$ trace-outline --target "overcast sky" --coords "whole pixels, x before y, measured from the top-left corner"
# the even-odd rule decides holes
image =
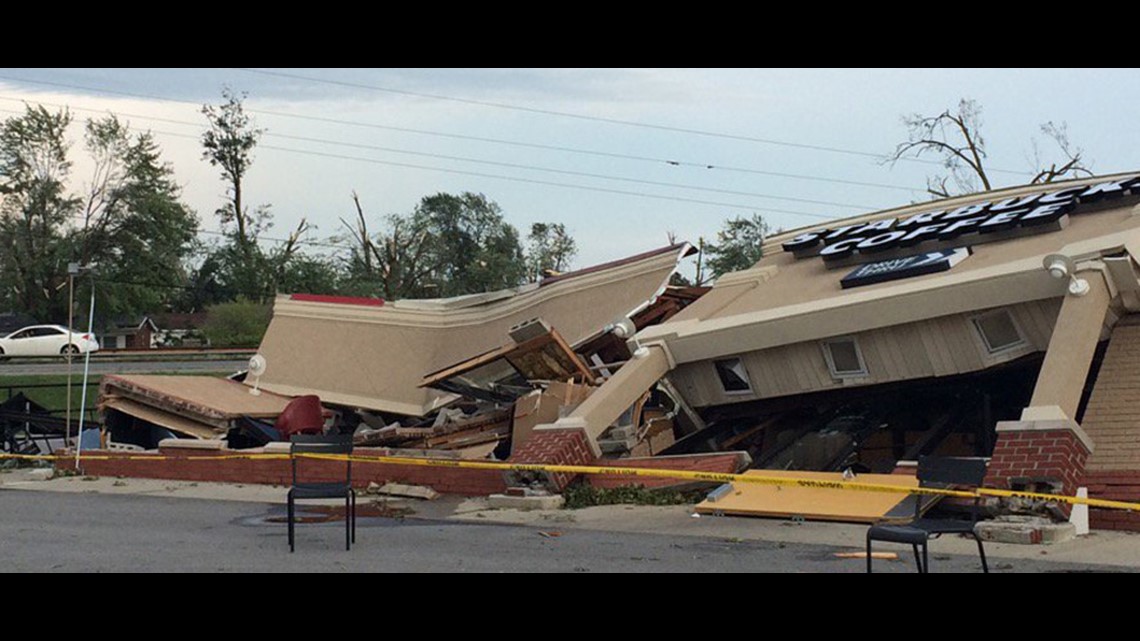
[[[383,69],[146,69],[0,69],[0,118],[22,111],[22,102],[69,106],[77,120],[73,151],[77,189],[88,173],[79,145],[81,120],[113,111],[136,128],[153,131],[205,230],[219,228],[212,212],[223,202],[225,189],[216,171],[201,159],[202,103],[218,104],[223,85],[248,94],[246,105],[258,126],[266,129],[244,188],[249,204],[270,203],[278,224],[268,236],[282,236],[304,216],[317,225],[311,241],[341,233],[338,217],[354,217],[350,193],[356,190],[375,229],[388,213],[408,213],[425,194],[477,191],[498,202],[508,220],[525,235],[532,222],[564,222],[579,243],[578,268],[666,245],[668,231],[682,240],[712,239],[726,218],[760,212],[773,227],[794,228],[925,199],[925,177],[939,168],[914,161],[887,165],[879,161],[906,137],[903,114],[935,115],[969,97],[983,106],[983,130],[994,180],[1001,186],[1026,182],[1032,169],[1033,138],[1039,138],[1046,159],[1055,151],[1039,133],[1043,122],[1067,123],[1072,142],[1083,149],[1097,174],[1140,170],[1140,121],[1135,117],[1140,73],[1130,70]]]

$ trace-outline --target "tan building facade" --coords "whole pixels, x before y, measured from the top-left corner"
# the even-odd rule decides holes
[[[645,349],[572,414],[541,428],[563,440],[591,442],[646,388],[663,377],[682,402],[709,424],[757,424],[795,415],[826,423],[828,417],[859,415],[869,426],[858,438],[868,469],[883,470],[916,453],[967,453],[990,457],[990,484],[1071,493],[1083,485],[1104,498],[1139,500],[1140,476],[1140,315],[1140,174],[1122,174],[1068,182],[1008,189],[903,207],[782,234],[767,240],[763,259],[752,268],[721,277],[710,292],[669,321],[642,331],[636,339]],[[1140,521],[1094,513],[1094,526],[1140,528]]]

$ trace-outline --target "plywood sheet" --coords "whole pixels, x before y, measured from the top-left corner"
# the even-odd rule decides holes
[[[224,434],[224,430],[216,430],[207,425],[127,399],[119,397],[111,397],[104,400],[103,405],[104,409],[114,409],[144,421],[164,427],[178,433],[201,439],[215,439]]]
[[[696,511],[703,514],[720,513],[736,515],[786,518],[799,517],[809,520],[819,520],[870,523],[877,522],[893,511],[897,515],[896,507],[908,498],[908,493],[865,492],[784,486],[773,486],[745,483],[734,483],[731,491],[715,502],[707,500],[696,506]],[[745,475],[788,478],[804,478],[816,480],[842,481],[842,473],[768,470],[749,470]],[[874,474],[861,474],[854,480],[873,484],[896,485],[902,488],[918,487],[917,479],[908,475]]]
[[[207,376],[177,375],[113,375],[103,378],[103,389],[110,394],[125,393],[134,397],[147,399],[151,405],[160,406],[163,410],[183,414],[195,414],[214,419],[231,420],[244,415],[259,418],[274,418],[280,414],[292,399],[263,390],[261,394],[256,396],[250,393],[250,387],[234,381]]]

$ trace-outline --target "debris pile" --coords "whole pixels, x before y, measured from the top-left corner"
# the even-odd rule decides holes
[[[236,450],[288,439],[289,434],[314,429],[354,434],[354,444],[403,451],[426,450],[450,458],[504,460],[527,441],[537,426],[552,423],[570,413],[635,356],[628,342],[633,332],[668,319],[702,296],[708,288],[667,286],[679,260],[692,250],[684,243],[577,272],[562,274],[516,289],[447,299],[385,302],[294,295],[278,297],[271,325],[260,349],[265,369],[240,381],[193,376],[106,376],[98,399],[112,442],[150,450],[166,438],[221,440]],[[661,454],[694,427],[678,417],[678,400],[664,385],[647,391],[598,439],[603,459]],[[307,413],[303,426],[296,425],[297,411],[288,409],[297,397],[318,398],[324,414]]]

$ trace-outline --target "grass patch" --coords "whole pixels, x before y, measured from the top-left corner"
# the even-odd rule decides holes
[[[610,488],[598,488],[579,482],[567,487],[562,493],[565,500],[564,508],[569,509],[579,509],[592,506],[625,504],[640,505],[680,505],[697,503],[704,499],[707,492],[703,490],[693,490],[681,491],[670,489],[648,489],[641,485]]]
[[[50,410],[65,410],[67,406],[67,375],[34,375],[0,376],[0,403],[21,392],[31,400]],[[82,372],[72,378],[71,405],[73,412],[78,412],[82,398]],[[98,386],[101,380],[102,375],[90,375],[87,401],[89,406],[93,406],[98,394]],[[51,385],[54,387],[34,387],[40,385]]]
[[[49,410],[61,412],[67,409],[67,374],[47,374],[45,375],[14,375],[10,376],[0,375],[0,403],[22,391],[30,399]],[[82,369],[80,366],[78,373],[73,375],[72,382],[71,407],[73,412],[77,413],[82,400]],[[98,387],[104,375],[92,373],[89,377],[89,386],[87,398],[88,408],[93,407],[98,397]],[[206,372],[193,371],[181,372],[155,373],[197,376],[223,376],[215,372]],[[53,387],[34,387],[40,385],[50,385]]]

